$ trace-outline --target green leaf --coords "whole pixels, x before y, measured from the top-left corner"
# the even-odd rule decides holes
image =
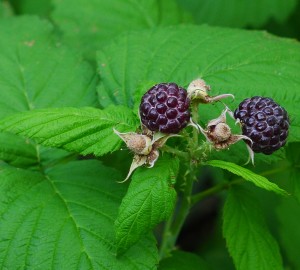
[[[300,165],[299,167],[300,161],[299,153],[300,149],[300,143],[292,143],[288,145],[287,150],[287,157],[291,166],[288,169],[288,173],[287,177],[289,186],[290,186],[292,195],[297,199],[300,204],[300,185],[299,181],[300,177]]]
[[[119,106],[112,106],[103,110],[92,108],[60,108],[35,110],[20,114],[16,114],[6,118],[0,122],[0,130],[10,131],[10,132],[34,139],[39,143],[45,146],[60,147],[66,150],[80,153],[84,155],[91,154],[98,156],[114,151],[120,148],[122,142],[118,136],[113,133],[113,127],[122,132],[131,131],[135,131],[137,125],[138,125],[136,116],[128,108]]]
[[[265,0],[240,1],[238,0],[218,0],[214,1],[206,0],[177,0],[180,4],[188,10],[194,15],[196,22],[200,24],[205,23],[212,25],[239,27],[244,27],[249,26],[256,27],[260,27],[270,19],[275,19],[280,22],[283,23],[291,13],[297,4],[297,0],[275,0],[271,1]]]
[[[283,268],[278,245],[276,241],[270,233],[266,225],[259,205],[257,200],[248,190],[240,188],[231,188],[228,195],[224,208],[223,223],[223,233],[226,240],[228,249],[232,257],[237,270],[244,270],[253,269],[264,270],[275,269],[282,270]]]
[[[160,158],[153,168],[142,168],[137,170],[133,176],[128,191],[121,204],[115,226],[117,243],[119,252],[122,253],[139,240],[143,235],[151,230],[160,222],[167,219],[171,215],[176,201],[176,192],[172,185],[172,180],[176,177],[177,171],[173,171],[173,168],[178,168],[178,160],[174,159]]]
[[[266,190],[275,192],[281,195],[288,195],[288,193],[284,190],[280,188],[274,183],[268,181],[268,179],[249,170],[233,163],[219,160],[210,160],[206,162],[205,161],[205,165],[216,167],[227,170],[232,173],[236,175],[240,176],[244,179],[251,182],[257,186]]]
[[[0,269],[48,269],[57,270],[66,269],[70,270],[74,269],[154,269],[157,262],[157,252],[155,239],[148,234],[119,258],[116,257],[116,247],[114,237],[113,223],[117,215],[119,204],[126,191],[126,186],[115,182],[120,180],[120,175],[115,170],[105,167],[98,161],[79,161],[56,167],[48,171],[44,174],[2,166],[0,170],[1,187],[0,192]]]
[[[0,159],[14,166],[25,167],[32,166],[38,164],[37,150],[35,145],[30,141],[15,135],[6,132],[2,133],[0,131]]]
[[[32,0],[10,0],[10,2],[13,6],[16,11],[17,14],[33,14],[41,16],[47,17],[52,9],[52,0],[38,0],[40,1]]]
[[[64,42],[85,51],[89,58],[94,58],[95,51],[100,48],[110,39],[125,31],[149,28],[165,25],[174,25],[186,21],[190,21],[187,17],[185,12],[180,9],[175,0],[114,0],[113,5],[110,0],[90,0],[88,6],[85,0],[77,0],[75,6],[72,0],[54,0],[55,8],[52,17],[56,24],[60,27],[64,34]]]
[[[93,106],[97,104],[95,87],[97,82],[97,77],[90,65],[82,60],[81,57],[75,54],[65,47],[55,44],[53,32],[53,27],[47,21],[38,19],[37,17],[24,16],[5,19],[0,21],[0,87],[0,117],[2,118],[16,112],[21,112],[33,109],[49,107],[80,106]]]
[[[105,105],[113,103],[133,106],[134,97],[139,85],[147,81],[162,82],[175,82],[186,88],[192,80],[201,76],[211,87],[211,96],[223,93],[231,93],[235,95],[235,101],[229,100],[225,102],[233,111],[244,98],[258,95],[271,97],[287,110],[291,119],[291,125],[289,141],[300,141],[300,107],[295,105],[299,99],[300,80],[299,76],[300,64],[300,44],[295,40],[279,38],[263,32],[204,26],[196,26],[169,27],[146,31],[141,31],[128,34],[118,38],[108,46],[102,49],[98,54],[98,65],[100,69],[101,83],[98,89],[101,104]],[[203,124],[219,116],[223,106],[204,105],[200,106],[200,119]],[[237,154],[245,160],[243,151]],[[140,98],[148,88],[139,93]]]
[[[286,258],[286,262],[285,263],[286,269],[300,269],[300,261],[298,249],[300,240],[299,221],[298,217],[300,216],[300,205],[298,200],[297,202],[294,198],[290,198],[281,201],[280,205],[276,209],[277,218],[279,223],[276,227],[276,231],[278,231],[280,241],[281,249]]]
[[[165,259],[164,259],[160,262],[158,270],[190,270],[195,269],[202,270],[206,270],[210,269],[207,263],[200,257],[195,254],[177,250],[173,252],[171,256]]]

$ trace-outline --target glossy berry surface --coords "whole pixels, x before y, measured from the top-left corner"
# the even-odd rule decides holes
[[[260,152],[268,155],[271,154],[286,144],[289,126],[289,118],[286,110],[278,104],[272,98],[254,96],[254,97],[246,99],[240,103],[238,108],[234,111],[234,117],[241,121],[243,135],[247,136],[253,141],[253,145],[251,146],[250,142],[246,141],[251,147],[253,151],[258,153]]]
[[[141,100],[140,109],[140,115],[142,123],[149,129],[152,131],[159,131],[165,133],[177,133],[184,128],[188,124],[190,117],[190,113],[189,109],[190,101],[187,95],[186,90],[180,87],[174,83],[161,83],[155,85],[146,92],[143,96]]]

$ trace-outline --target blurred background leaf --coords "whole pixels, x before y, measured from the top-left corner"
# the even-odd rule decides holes
[[[185,11],[179,8],[175,0],[116,0],[112,1],[108,0],[89,0],[88,3],[84,0],[77,0],[75,5],[73,0],[53,0],[55,9],[52,15],[55,24],[61,29],[63,36],[62,38],[63,42],[84,52],[89,59],[93,59],[95,55],[95,51],[99,49],[111,39],[123,32],[140,29],[149,28],[154,28],[158,26],[170,25],[174,25],[190,21],[189,17]]]
[[[13,15],[13,10],[10,4],[6,1],[4,1],[0,0],[0,19],[3,18],[8,17]]]
[[[38,15],[42,17],[48,17],[53,8],[52,4],[52,0],[8,0],[17,15],[28,14],[34,15]]]
[[[201,24],[203,23],[207,23],[211,25],[235,27],[245,27],[249,26],[256,27],[260,27],[270,19],[274,19],[280,23],[284,22],[291,13],[297,4],[297,0],[275,0],[271,1],[265,0],[254,0],[250,1],[230,0],[177,0],[181,5],[192,13],[197,23]]]

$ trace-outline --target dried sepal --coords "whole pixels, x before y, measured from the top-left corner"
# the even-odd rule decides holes
[[[123,183],[127,181],[130,177],[134,170],[141,166],[144,166],[142,165],[146,164],[147,160],[147,156],[139,155],[134,155],[133,160],[130,167],[129,171],[126,177],[123,181],[119,181],[118,183]]]
[[[244,135],[233,134],[231,133],[231,129],[227,123],[226,122],[226,113],[230,113],[231,112],[228,107],[226,107],[218,118],[211,120],[207,125],[206,129],[203,129],[199,124],[198,126],[200,131],[212,145],[216,150],[221,150],[229,148],[229,146],[241,140],[247,140],[252,144],[252,140],[248,137]],[[254,165],[254,155],[252,150],[246,143],[249,154],[249,158],[252,162]]]
[[[187,89],[188,95],[188,96],[191,100],[195,99],[204,100],[209,96],[207,92],[211,89],[209,85],[207,85],[205,81],[202,79],[198,78],[198,79],[193,80],[189,85]]]
[[[152,142],[151,138],[146,135],[135,133],[134,132],[122,133],[118,131],[115,129],[113,129],[115,134],[117,134],[125,143],[128,148],[136,154],[141,155],[147,155],[151,152],[152,148]]]
[[[130,167],[129,172],[125,179],[118,183],[123,183],[129,179],[134,170],[139,167],[144,165],[149,168],[152,168],[159,157],[159,153],[158,149],[163,146],[170,137],[181,136],[176,134],[166,134],[158,132],[153,132],[148,129],[142,125],[142,133],[136,133],[134,132],[122,133],[113,128],[114,133],[120,137],[126,144],[126,145],[134,154],[133,160]]]
[[[216,96],[210,96],[207,92],[211,90],[211,88],[208,84],[207,86],[206,82],[202,79],[199,78],[192,81],[187,88],[188,96],[191,100],[196,100],[201,103],[210,103],[214,102],[219,101],[222,99],[230,97],[234,99],[234,95],[230,94],[223,94]]]
[[[159,151],[156,149],[154,149],[147,157],[146,166],[147,164],[148,168],[152,168],[159,157]]]

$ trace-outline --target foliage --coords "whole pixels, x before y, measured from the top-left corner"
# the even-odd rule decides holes
[[[229,265],[226,261],[232,261],[236,269],[267,269],[300,268],[300,262],[296,252],[300,238],[297,232],[297,217],[300,212],[299,157],[300,142],[299,95],[300,45],[296,39],[287,39],[261,31],[241,29],[244,27],[272,29],[272,20],[283,29],[296,27],[292,16],[300,5],[296,0],[256,1],[249,2],[229,1],[215,1],[147,0],[89,1],[51,0],[0,1],[0,233],[0,269],[7,269],[217,269],[209,253],[216,255],[217,250],[221,250],[219,265]],[[140,98],[151,85],[161,82],[174,82],[186,88],[192,80],[200,76],[211,86],[210,96],[232,93],[236,99],[224,101],[233,111],[244,98],[257,95],[272,97],[288,111],[291,123],[287,146],[271,157],[255,153],[255,165],[242,166],[247,159],[247,150],[243,140],[232,146],[228,150],[215,151],[198,131],[190,126],[159,148],[159,157],[153,168],[139,167],[126,183],[118,183],[125,179],[133,156],[112,129],[122,132],[142,132],[138,115]],[[194,253],[182,250],[180,238],[184,237],[184,229],[196,209],[208,200],[218,200],[218,204],[210,203],[208,209],[196,213],[202,217],[208,210],[217,212],[208,231],[203,224],[196,225],[205,230]],[[225,105],[219,103],[191,106],[193,120],[204,128],[209,121],[219,116]],[[232,119],[227,120],[235,134],[241,132]],[[217,240],[216,235],[222,231],[226,244]]]

